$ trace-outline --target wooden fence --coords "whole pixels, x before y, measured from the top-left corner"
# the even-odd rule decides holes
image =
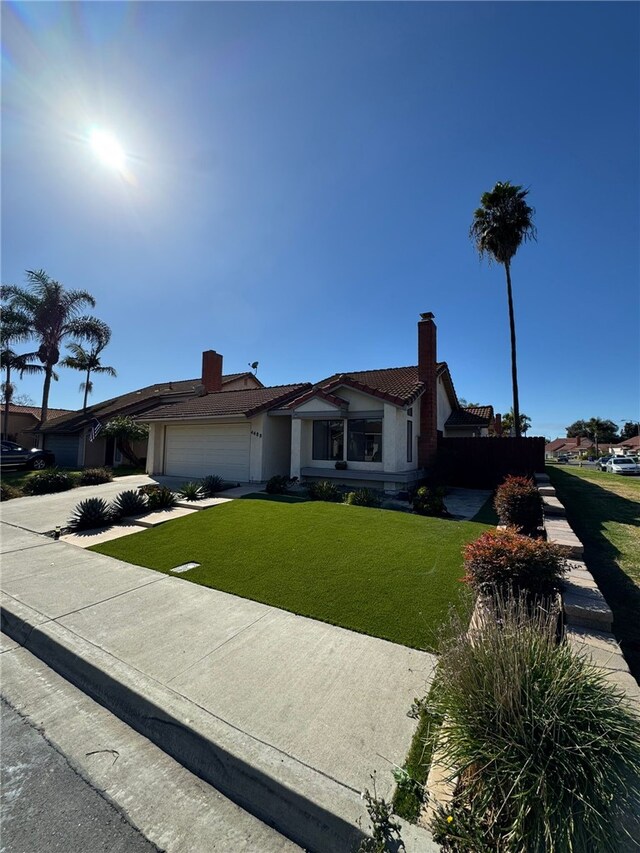
[[[438,443],[438,453],[436,467],[436,479],[442,484],[472,488],[495,488],[508,474],[527,475],[544,472],[545,466],[545,441],[544,437],[520,438],[476,437],[441,438]]]

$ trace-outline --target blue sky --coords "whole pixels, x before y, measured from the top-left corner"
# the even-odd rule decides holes
[[[575,419],[598,416],[620,421],[640,418],[639,5],[634,3],[2,3],[2,282],[24,284],[24,270],[42,268],[70,288],[86,288],[97,298],[96,314],[111,325],[114,337],[102,360],[118,369],[119,379],[95,378],[94,401],[155,382],[199,376],[202,349],[223,352],[226,372],[241,371],[256,359],[265,385],[319,379],[334,372],[415,364],[417,315],[428,310],[436,314],[439,358],[448,362],[459,396],[506,412],[512,403],[505,272],[479,261],[467,233],[482,192],[501,179],[528,186],[535,211],[539,242],[522,246],[513,263],[521,410],[532,416],[532,433],[556,437]],[[94,126],[114,132],[128,155],[125,177],[99,162],[86,139]],[[52,390],[50,406],[78,408],[80,375],[66,370]],[[40,402],[40,383],[25,378],[18,389]]]

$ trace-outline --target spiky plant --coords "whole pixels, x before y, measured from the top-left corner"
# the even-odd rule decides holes
[[[114,515],[124,518],[141,514],[148,510],[148,504],[147,497],[141,492],[134,490],[127,490],[118,494],[112,503]]]
[[[184,483],[179,490],[180,497],[187,501],[192,502],[202,500],[205,496],[199,483],[191,481]]]
[[[94,497],[83,500],[76,507],[71,518],[69,519],[68,526],[71,530],[75,531],[100,528],[107,526],[113,522],[113,512],[107,501],[101,498]]]
[[[205,497],[214,497],[216,493],[222,489],[224,481],[219,475],[208,475],[201,480],[200,487]]]

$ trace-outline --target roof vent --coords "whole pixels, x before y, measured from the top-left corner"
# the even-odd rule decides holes
[[[206,389],[204,385],[200,383],[195,386],[194,391],[196,395],[196,396],[201,397],[206,395],[207,393]]]

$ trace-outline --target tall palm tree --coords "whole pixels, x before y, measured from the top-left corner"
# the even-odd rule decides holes
[[[0,367],[4,372],[4,380],[1,387],[4,404],[4,422],[3,437],[6,441],[8,434],[9,410],[12,401],[15,389],[11,376],[12,371],[17,371],[21,375],[42,372],[42,366],[32,363],[33,354],[19,354],[12,348],[16,344],[28,340],[31,335],[28,316],[23,312],[8,307],[3,313],[2,322],[0,329]]]
[[[473,222],[470,228],[470,236],[481,258],[487,255],[490,262],[495,261],[504,266],[506,275],[511,343],[511,367],[512,375],[514,424],[517,438],[521,436],[521,429],[517,375],[516,340],[513,300],[510,269],[512,259],[523,242],[536,238],[536,231],[533,221],[534,209],[527,204],[526,199],[529,191],[508,182],[497,182],[491,191],[483,193],[480,207],[475,211]]]
[[[105,366],[101,364],[100,354],[110,341],[111,331],[109,327],[103,323],[103,331],[98,342],[94,343],[88,351],[80,344],[74,342],[68,345],[70,354],[60,361],[61,366],[67,367],[78,370],[86,374],[85,380],[80,384],[80,391],[84,391],[83,410],[86,412],[88,396],[93,391],[93,383],[90,378],[92,373],[97,374],[104,374],[114,377],[118,376],[116,370],[110,366]]]
[[[28,270],[26,274],[29,285],[27,289],[12,285],[6,285],[1,288],[0,295],[13,310],[21,311],[28,317],[32,335],[40,345],[36,354],[44,369],[44,379],[41,412],[41,424],[47,419],[50,386],[55,366],[60,360],[60,348],[69,337],[93,342],[99,340],[103,324],[97,318],[81,314],[83,309],[95,306],[95,298],[85,290],[65,290],[62,284],[50,278],[43,270],[35,271]]]

